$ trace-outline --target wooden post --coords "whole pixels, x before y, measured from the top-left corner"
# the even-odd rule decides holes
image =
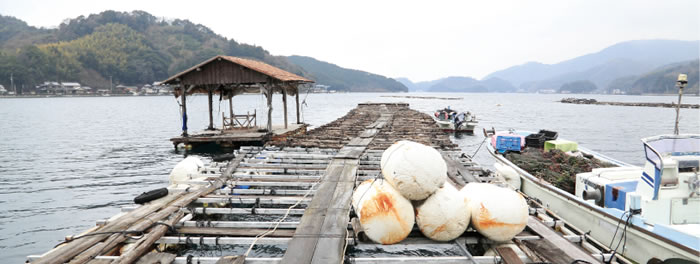
[[[232,93],[229,98],[229,102],[230,114],[230,118],[232,119],[234,114],[232,102],[232,99],[234,95]]]
[[[187,129],[187,115],[186,98],[186,94],[187,90],[186,87],[182,87],[183,91],[181,97],[182,103],[182,123],[183,121],[182,128],[183,132],[182,135],[183,137],[187,137],[188,136]]]
[[[266,85],[267,102],[268,110],[268,114],[267,127],[268,133],[271,133],[272,131],[272,122],[271,117],[273,108],[272,107],[272,101],[273,89],[271,85]]]
[[[287,94],[286,89],[283,88],[282,91],[283,99],[284,115],[284,119],[285,129],[289,128],[288,127],[287,107]]]
[[[296,120],[297,124],[301,124],[300,119],[300,111],[299,96],[300,96],[298,87],[297,85],[296,96]]]
[[[214,130],[213,123],[213,91],[212,93],[211,89],[207,89],[208,91],[208,97],[209,115],[209,128],[208,126],[207,130]]]

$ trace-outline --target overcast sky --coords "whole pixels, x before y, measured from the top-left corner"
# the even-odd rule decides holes
[[[275,55],[300,55],[309,56],[344,67],[358,69],[393,77],[407,77],[414,81],[424,81],[450,76],[469,76],[480,78],[494,71],[531,61],[555,63],[599,50],[622,41],[640,39],[671,39],[700,40],[700,0],[629,1],[558,1],[365,1],[184,1],[121,0],[115,1],[0,0],[0,14],[14,16],[34,26],[55,27],[65,19],[99,12],[110,9],[120,11],[143,10],[160,17],[188,19],[208,27],[217,33],[240,42],[262,46]]]

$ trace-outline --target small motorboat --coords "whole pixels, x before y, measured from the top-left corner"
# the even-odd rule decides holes
[[[476,116],[469,112],[463,112],[459,113],[449,108],[438,110],[434,113],[434,120],[443,131],[448,132],[460,132],[473,133],[474,129],[478,123]]]
[[[517,188],[534,199],[542,201],[548,208],[578,227],[588,231],[590,236],[599,241],[609,243],[615,252],[639,263],[648,263],[654,259],[663,261],[672,259],[695,260],[700,256],[700,197],[700,134],[664,135],[642,139],[645,152],[646,165],[642,167],[633,166],[602,155],[580,146],[575,142],[556,138],[556,131],[553,138],[547,138],[547,129],[536,133],[525,131],[484,131],[492,142],[487,147],[500,165],[496,167],[499,174],[505,174],[509,170],[516,174]],[[561,173],[564,177],[554,180],[547,176],[558,173],[556,168],[577,164],[588,163],[589,171]],[[577,161],[573,162],[564,156],[577,157]],[[552,163],[542,162],[552,155]],[[554,149],[559,150],[558,154],[547,154]],[[604,163],[608,165],[595,166]]]

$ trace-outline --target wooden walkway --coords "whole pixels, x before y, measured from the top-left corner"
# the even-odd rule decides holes
[[[424,134],[408,128],[408,123],[422,121],[427,115],[410,110],[407,105],[387,104],[363,104],[329,126],[325,126],[308,134],[291,137],[288,141],[276,141],[264,147],[242,147],[233,161],[221,163],[211,163],[199,173],[209,178],[190,182],[191,187],[142,206],[126,206],[119,215],[97,222],[97,226],[80,235],[42,255],[28,256],[31,263],[156,263],[295,263],[497,263],[555,262],[581,259],[594,263],[610,258],[609,249],[531,200],[531,219],[526,230],[512,240],[519,250],[495,245],[471,229],[454,241],[440,242],[427,239],[416,229],[398,245],[378,245],[365,238],[357,218],[351,218],[350,199],[355,186],[365,180],[380,177],[380,161],[385,141],[407,139],[426,142],[440,150],[448,164],[450,183],[460,187],[469,182],[491,182],[501,180],[456,150],[445,134]],[[315,147],[301,146],[321,139],[324,134],[337,136],[341,144],[325,141]],[[125,230],[146,232],[143,236],[123,235]],[[485,255],[485,249],[495,250],[496,255]],[[619,259],[612,263],[630,263]],[[551,252],[556,252],[556,259],[552,259]],[[161,253],[152,252],[156,247]]]

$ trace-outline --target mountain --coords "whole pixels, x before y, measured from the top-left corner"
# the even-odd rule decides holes
[[[404,77],[401,77],[397,78],[393,78],[397,81],[406,86],[409,92],[414,92],[418,91],[418,88],[415,83],[414,83],[409,79]]]
[[[589,93],[596,91],[598,89],[594,83],[590,81],[586,80],[578,80],[580,81],[569,82],[562,85],[559,90],[560,93],[574,93],[578,94]]]
[[[590,80],[599,87],[606,87],[611,81],[624,76],[640,74],[666,64],[697,58],[699,55],[698,48],[700,41],[660,40],[635,40],[616,44],[595,53],[589,54],[554,64],[544,64],[536,62],[529,62],[522,65],[515,66],[489,74],[484,78],[498,77],[508,81],[524,90],[533,92],[542,89],[556,89],[564,83],[579,80]]]
[[[320,61],[310,57],[300,56],[293,55],[286,58],[291,62],[302,67],[310,72],[310,78],[314,79],[318,84],[329,85],[330,90],[362,92],[407,92],[408,88],[401,83],[393,79],[378,75],[362,71],[343,68],[331,63]]]
[[[455,76],[429,81],[414,83],[406,78],[396,78],[408,87],[410,91],[433,92],[513,92],[517,89],[512,84],[500,78],[492,78],[480,81],[470,77],[458,77]]]
[[[678,88],[675,84],[679,74],[687,74],[688,80],[684,93],[691,94],[699,94],[700,60],[699,59],[666,65],[645,73],[638,76],[628,76],[619,78],[611,82],[607,89],[608,93],[617,90],[630,94],[655,94],[670,93],[677,94]]]
[[[115,84],[134,85],[145,84],[163,80],[168,77],[216,55],[226,55],[242,57],[258,60],[305,77],[322,76],[329,70],[321,67],[308,70],[290,62],[285,56],[274,56],[261,47],[237,42],[217,34],[205,26],[187,20],[158,18],[144,11],[121,12],[105,11],[101,13],[83,16],[68,20],[55,29],[35,28],[16,18],[0,15],[0,83],[8,88],[11,73],[16,85],[32,87],[45,81],[75,81],[94,88],[109,87],[111,78]],[[364,79],[346,79],[344,85],[351,91],[364,91],[371,89],[386,91],[402,90],[391,82],[376,82],[369,87]],[[385,77],[376,75],[372,77],[378,79]]]

